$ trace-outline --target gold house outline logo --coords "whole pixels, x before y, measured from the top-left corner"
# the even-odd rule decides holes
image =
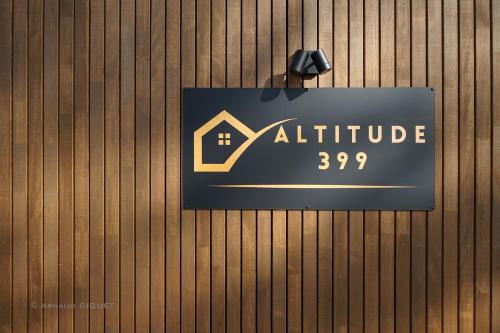
[[[222,111],[199,128],[194,133],[194,172],[229,172],[236,162],[255,140],[272,128],[285,122],[297,119],[295,118],[286,119],[271,124],[263,128],[257,132],[255,132],[225,110]],[[203,137],[212,130],[224,121],[230,124],[234,128],[244,135],[247,139],[222,163],[203,163]]]

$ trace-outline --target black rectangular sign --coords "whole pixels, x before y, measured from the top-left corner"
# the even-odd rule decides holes
[[[182,146],[183,206],[192,209],[314,209],[337,210],[430,210],[434,208],[434,164],[435,138],[434,91],[430,88],[346,88],[292,89],[222,89],[184,88],[182,121],[183,125]]]

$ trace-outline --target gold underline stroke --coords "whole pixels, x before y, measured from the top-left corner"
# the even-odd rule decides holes
[[[267,189],[402,189],[415,188],[418,186],[396,185],[356,185],[324,184],[228,184],[224,185],[209,185],[210,187],[227,188],[244,188]]]

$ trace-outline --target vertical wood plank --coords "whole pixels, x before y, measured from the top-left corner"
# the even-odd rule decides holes
[[[104,150],[105,138],[104,128],[105,116],[104,58],[105,40],[104,34],[105,28],[105,12],[104,3],[92,0],[90,13],[90,119],[90,203],[90,303],[103,303],[105,298],[105,288],[104,235],[104,220],[105,216],[104,201],[104,179],[105,173],[104,166],[105,154]],[[104,309],[91,309],[90,314],[90,332],[104,332]]]
[[[195,260],[195,247],[196,243],[195,234],[196,229],[195,222],[195,214],[193,210],[182,210],[182,214],[181,233],[182,237],[181,241],[182,245],[181,272],[182,277],[181,282],[182,286],[181,303],[181,332],[195,332],[196,324],[196,310],[195,303],[196,293],[195,295],[196,288],[195,271],[196,273]],[[167,301],[167,305],[171,304]]]
[[[135,184],[133,180],[135,176],[135,50],[135,3],[131,0],[122,0],[120,18],[120,328],[125,332],[133,332],[135,328],[135,223]]]
[[[318,331],[323,332],[331,332],[333,328],[333,283],[333,254],[332,250],[333,238],[332,239],[333,225],[332,212],[328,211],[320,211],[318,214],[318,306]]]
[[[302,211],[288,211],[287,216],[287,331],[292,332],[300,332],[302,328],[302,275]]]
[[[105,303],[111,303],[111,307],[105,310],[105,332],[119,332],[119,307],[120,301],[119,297],[120,288],[119,265],[120,261],[119,256],[119,198],[120,188],[119,169],[120,151],[119,147],[120,123],[119,106],[120,108],[119,81],[120,70],[119,63],[119,2],[115,0],[107,0],[105,8],[105,76],[104,80],[105,86],[105,157],[105,195],[104,199],[105,215],[104,231],[105,235],[104,245],[105,257]]]
[[[395,227],[396,234],[395,245],[396,249],[395,260],[396,267],[395,272],[395,329],[398,332],[409,332],[411,328],[410,315],[411,317],[410,306],[411,301],[410,288],[411,288],[410,281],[410,261],[411,255],[410,214],[407,212],[401,212],[396,212]]]
[[[243,87],[255,87],[256,81],[256,71],[257,73],[256,64],[257,60],[256,41],[256,13],[257,15],[256,6],[256,0],[241,0],[242,12],[241,11],[242,23],[242,30],[241,34],[242,52],[241,56],[242,58],[242,83]]]
[[[162,332],[166,331],[165,314],[166,303],[165,292],[165,209],[166,204],[165,191],[165,178],[166,174],[165,165],[166,152],[165,147],[165,123],[166,119],[165,110],[165,91],[166,86],[165,77],[166,70],[165,65],[166,52],[165,37],[166,10],[164,1],[154,0],[151,4],[151,199],[151,292],[151,320],[151,332]]]
[[[90,283],[90,303],[103,303],[105,299],[105,276],[106,272],[105,265],[105,209],[104,205],[105,195],[105,97],[104,75],[105,63],[105,8],[104,3],[93,2],[91,8],[90,76],[90,198]],[[104,332],[104,311],[100,309],[91,309],[90,314],[90,330],[98,332]]]
[[[28,252],[29,256],[28,289],[28,300],[30,304],[36,303],[38,305],[42,304],[43,292],[43,284],[42,280],[43,268],[43,245],[42,241],[43,233],[43,167],[43,103],[42,99],[43,91],[43,67],[42,63],[43,23],[43,4],[40,0],[29,4],[29,51],[28,66],[29,70],[28,113],[28,215],[29,245]],[[28,331],[33,332],[42,332],[42,310],[40,305],[34,309],[31,305],[28,314]]]
[[[426,251],[427,247],[426,240],[426,222],[427,214],[423,211],[413,211],[411,215],[411,285],[411,330],[415,332],[423,331],[427,328],[426,306],[427,302],[426,295],[426,282],[427,277],[426,270]],[[418,87],[424,87],[427,85],[426,38],[426,21],[427,15],[426,10],[427,2],[424,0],[411,1],[411,86]]]
[[[13,267],[12,256],[12,182],[12,103],[13,85],[12,87],[13,33],[13,2],[8,0],[4,0],[0,2],[0,48],[2,56],[0,62],[0,108],[4,111],[0,113],[0,153],[2,157],[0,160],[0,192],[0,264],[3,268],[0,272],[0,332],[5,333],[12,331],[12,271]]]
[[[210,235],[211,227],[211,215],[209,210],[200,210],[196,212],[196,332],[209,332],[211,328],[211,283],[210,279],[211,275],[211,239]]]
[[[349,281],[348,287],[349,293],[348,313],[349,323],[349,330],[360,332],[364,330],[363,311],[363,298],[364,292],[363,275],[364,255],[363,251],[364,217],[364,212],[359,212],[349,211],[349,236],[348,240],[349,244],[348,248],[349,254],[349,269],[348,273]],[[363,22],[364,14],[364,1],[350,1],[349,7],[349,87],[363,87],[365,82],[364,73],[364,26]]]
[[[136,5],[136,47],[135,61],[136,79],[135,104],[136,108],[135,123],[135,142],[136,146],[135,165],[135,204],[136,224],[135,228],[136,236],[135,242],[136,252],[136,284],[135,288],[136,296],[135,310],[136,314],[136,330],[148,332],[150,327],[150,319],[149,315],[150,309],[150,208],[149,204],[150,190],[150,110],[150,63],[151,59],[150,48],[150,20],[151,10],[149,0],[137,0]]]
[[[317,242],[318,242],[317,259],[317,270],[318,280],[317,284],[318,296],[317,302],[318,320],[318,331],[323,332],[331,332],[333,328],[333,227],[333,213],[330,211],[318,211]],[[318,35],[318,46],[323,49],[330,60],[334,59],[333,54],[333,0],[319,0],[318,5],[318,10],[319,14],[318,19],[319,28]],[[318,79],[319,87],[332,87],[333,79],[332,71],[322,75]]]
[[[474,1],[468,0],[460,0],[459,7],[459,96],[459,181],[459,263],[459,331],[470,332],[474,329],[474,231],[474,158],[475,154],[474,139],[475,130],[474,59]]]
[[[226,213],[227,223],[226,227],[227,235],[227,277],[226,310],[227,332],[241,332],[241,211],[232,210]]]
[[[383,211],[380,215],[380,315],[380,332],[395,332],[395,212]]]
[[[333,284],[333,327],[335,332],[347,332],[348,328],[348,301],[349,297],[348,272],[348,212],[344,211],[334,211],[334,243],[333,248],[334,256],[333,263],[334,267]],[[347,0],[334,0],[334,59],[334,83],[335,87],[347,87],[349,80],[349,70],[348,66],[349,62],[349,25],[348,27],[349,8]]]
[[[318,330],[318,274],[317,270],[318,266],[318,211],[303,211],[303,248],[302,252],[303,270],[303,282],[302,295],[303,299],[302,303],[303,309],[303,330],[309,332],[313,332]]]
[[[395,212],[385,211],[380,213],[380,302],[380,332],[394,332],[395,314],[395,249],[394,245],[395,239]],[[393,87],[395,84],[395,4],[394,0],[381,0],[380,5],[380,82],[382,87]]]
[[[444,0],[443,19],[444,34],[443,38],[444,60],[444,78],[443,117],[444,131],[443,135],[444,151],[443,163],[444,183],[444,191],[443,206],[444,212],[443,241],[443,332],[454,332],[458,330],[458,254],[458,29],[458,5],[456,0]]]
[[[12,279],[12,331],[17,332],[27,332],[28,326],[28,282],[27,278],[28,270],[27,264],[28,260],[28,246],[27,242],[28,228],[27,214],[28,200],[27,176],[28,170],[28,106],[27,102],[28,92],[28,7],[27,0],[14,3],[13,43],[12,82],[13,86],[12,95],[12,173],[12,257],[13,264]],[[55,275],[57,279],[57,265]],[[53,312],[57,315],[57,309]]]
[[[302,330],[309,332],[317,331],[318,319],[318,307],[317,303],[318,299],[318,274],[317,270],[318,232],[318,227],[317,212],[313,211],[304,211],[303,216],[302,231],[303,235],[302,264],[303,281],[302,290]],[[316,0],[303,0],[303,48],[307,50],[316,50],[318,47],[318,4]],[[314,77],[303,81],[303,87],[314,88],[318,86],[318,78]]]
[[[475,202],[475,224],[474,271],[474,330],[477,332],[490,330],[490,304],[491,300],[490,277],[490,267],[491,203],[491,115],[491,50],[490,45],[491,37],[490,28],[491,30],[490,2],[485,0],[475,2],[475,74],[475,113],[476,117],[475,138]]]
[[[213,332],[222,332],[226,329],[225,325],[226,319],[225,315],[226,305],[225,284],[226,270],[225,263],[226,253],[225,249],[226,241],[226,218],[224,210],[212,210],[211,235],[211,287],[211,327]]]
[[[492,125],[493,129],[492,156],[492,220],[492,233],[491,237],[492,241],[492,280],[491,293],[492,291],[491,314],[500,312],[500,227],[498,223],[493,222],[500,220],[500,104],[497,98],[492,98]],[[492,80],[492,92],[500,90],[500,2],[497,0],[493,0],[491,5],[492,21]],[[493,332],[500,330],[500,316],[492,316],[491,328]]]
[[[89,303],[89,193],[89,18],[90,10],[88,1],[78,0],[75,4],[75,42],[74,97],[75,109],[74,120],[75,124],[74,135],[75,182],[74,193],[75,206],[74,245],[75,256],[74,263],[74,281],[75,285],[74,296],[76,304]],[[75,332],[89,332],[89,309],[80,309],[75,312],[74,323]]]
[[[335,332],[348,332],[348,304],[349,300],[348,287],[349,280],[348,275],[348,248],[349,244],[348,237],[348,211],[334,211],[334,229],[333,233],[334,241],[333,249],[334,257],[333,261],[334,265],[333,288],[333,324]]]
[[[256,318],[257,314],[256,310],[256,275],[257,277],[256,266],[256,212],[252,210],[244,210],[242,213],[242,292],[242,332],[256,332]]]
[[[272,327],[271,310],[271,256],[271,212],[266,210],[261,210],[257,212],[257,332],[271,332]]]
[[[181,252],[182,256],[180,264],[181,266],[181,332],[195,332],[196,326],[196,237],[195,210],[182,210],[181,235]],[[181,82],[182,87],[194,87],[196,83],[196,0],[182,1],[182,24],[181,43],[182,47],[181,60],[182,63]],[[167,155],[168,165],[169,166],[174,155]],[[171,119],[167,119],[167,124],[170,130]],[[175,130],[174,126],[178,126],[180,124],[172,124],[171,130]],[[170,196],[167,196],[167,203],[171,202]],[[171,303],[167,298],[167,305]],[[168,178],[169,185],[172,179]],[[172,143],[169,139],[167,144]]]
[[[226,272],[226,253],[225,249],[226,241],[226,220],[225,211],[221,210],[212,211],[211,233],[212,237],[211,244],[212,248],[211,253],[211,327],[212,331],[217,332],[225,331],[226,315],[226,286],[225,282]],[[219,88],[225,87],[226,83],[226,0],[215,0],[211,2],[211,48],[210,87]]]
[[[166,208],[166,281],[166,298],[169,303],[166,307],[166,322],[167,330],[179,331],[181,318],[181,283],[180,279],[181,261],[181,228],[180,169],[180,120],[181,92],[180,88],[181,70],[181,24],[180,20],[181,14],[181,1],[167,1],[166,6],[166,49],[166,95],[167,105],[166,152],[167,156],[166,175],[167,179],[166,190],[167,203]]]
[[[226,218],[226,243],[227,250],[226,255],[226,323],[226,331],[236,333],[241,331],[241,269],[242,265],[241,260],[242,247],[241,238],[241,211],[233,210],[227,211]],[[237,0],[227,0],[227,6],[227,86],[236,88],[241,86],[241,1]]]
[[[196,211],[196,313],[196,330],[200,332],[208,332],[211,328],[211,222],[211,212],[207,210]],[[211,51],[210,47],[211,33],[211,10],[210,1],[204,0],[197,1],[196,48],[196,87],[209,87],[211,82],[211,73],[210,69],[211,59]]]
[[[396,283],[395,300],[396,312],[395,310],[396,321],[395,325],[398,332],[409,332],[411,323],[411,275],[411,224],[410,212],[397,211],[396,216],[396,241],[395,245],[396,249]],[[399,87],[408,87],[411,83],[411,38],[410,34],[411,16],[411,3],[407,0],[397,0],[396,5],[396,65],[396,85]]]
[[[379,212],[375,211],[365,212],[364,258],[364,321],[365,331],[370,332],[378,332],[379,326],[379,278],[379,233],[380,229]],[[379,54],[380,46],[379,31],[380,5],[378,0],[369,0],[365,2],[364,28],[365,48],[365,66],[364,70],[365,80],[365,85],[369,87],[378,87],[380,84],[380,65]]]
[[[258,211],[257,214],[257,332],[271,332],[272,328],[272,304],[271,286],[272,282],[271,273],[271,246],[272,240],[271,211]],[[271,52],[272,48],[271,33],[271,19],[272,7],[270,0],[257,0],[257,87],[270,87],[272,83],[272,63]]]
[[[272,328],[274,332],[286,332],[287,322],[286,324],[287,313],[286,309],[287,297],[287,283],[286,274],[287,270],[286,243],[287,228],[286,221],[286,211],[273,211],[272,224],[273,245],[272,249],[273,273],[273,282],[272,286],[273,292],[272,296],[273,308]]]
[[[443,258],[442,254],[443,248],[442,240],[443,235],[442,231],[443,201],[443,102],[443,45],[442,1],[429,1],[427,4],[427,26],[428,32],[427,37],[428,63],[427,67],[428,77],[428,86],[435,88],[436,114],[436,133],[435,138],[436,142],[435,161],[435,206],[434,210],[428,213],[427,224],[427,328],[428,332],[441,332],[442,328],[442,306],[443,302],[442,297],[442,281],[443,275],[442,262]]]
[[[380,230],[379,213],[378,211],[370,211],[365,213],[365,225],[364,248],[364,304],[364,321],[365,331],[370,332],[378,332],[379,328],[379,300],[380,296],[379,291],[379,235]]]
[[[74,89],[74,50],[73,46],[74,30],[74,2],[67,0],[59,2],[60,17],[59,22],[60,43],[59,54],[59,90],[59,165],[59,240],[59,303],[66,304],[74,304],[73,292],[74,288],[73,275],[73,260],[74,256],[73,252],[74,210],[73,194],[74,176],[73,172],[74,158],[73,145],[74,131],[73,127],[74,99],[73,93]],[[73,311],[62,309],[59,313],[59,330],[72,333],[74,325]]]
[[[43,251],[44,257],[43,279],[44,287],[44,303],[54,304],[58,302],[58,201],[58,153],[58,119],[57,115],[59,106],[58,101],[58,50],[59,46],[58,25],[59,17],[57,1],[45,1],[44,6],[44,75],[44,94],[43,98],[44,104],[44,136],[43,140],[44,146],[44,163],[43,167],[44,173],[44,213],[44,225],[43,229],[44,237],[44,247]],[[44,331],[58,331],[58,311],[54,309],[44,310]]]
[[[273,211],[272,214],[272,311],[272,332],[286,332],[287,322],[287,313],[286,309],[287,299],[287,280],[286,276],[287,268],[286,245],[287,225],[286,211]],[[287,26],[286,13],[287,7],[286,0],[272,0],[272,87],[284,87],[285,83],[284,80],[287,70],[287,47],[286,36]]]
[[[242,290],[241,321],[241,332],[255,332],[257,328],[257,301],[256,297],[257,289],[257,266],[256,258],[257,248],[256,211],[242,211],[242,279],[241,286]],[[241,53],[242,61],[241,66],[242,74],[242,87],[254,87],[257,83],[257,21],[256,17],[257,13],[257,5],[256,0],[242,0],[241,5],[242,28],[241,37],[242,48]]]
[[[289,211],[287,214],[287,309],[287,332],[299,332],[302,328],[302,252],[302,211]],[[296,51],[302,48],[302,33],[303,29],[302,20],[303,16],[301,0],[291,0],[287,2],[287,44],[288,64],[290,64]],[[301,77],[288,71],[287,80],[287,86],[296,88],[302,86]]]

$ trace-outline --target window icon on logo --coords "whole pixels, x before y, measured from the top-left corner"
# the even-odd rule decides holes
[[[218,133],[218,145],[221,146],[227,146],[231,145],[231,134],[229,133]]]

